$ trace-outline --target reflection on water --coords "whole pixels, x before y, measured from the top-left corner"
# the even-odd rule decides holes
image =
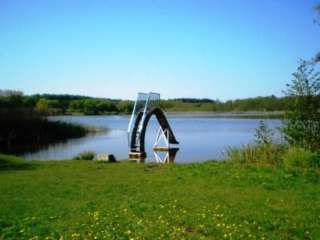
[[[194,116],[170,116],[169,114],[168,119],[173,130],[179,142],[179,151],[175,158],[175,162],[191,162],[208,160],[213,159],[221,159],[224,157],[223,152],[229,147],[239,147],[245,144],[252,142],[254,138],[255,129],[259,124],[260,119],[241,119],[213,118]],[[69,140],[64,143],[55,144],[35,152],[29,152],[21,155],[28,159],[48,160],[59,159],[71,159],[76,155],[84,151],[93,151],[99,154],[112,154],[119,160],[124,159],[128,159],[128,145],[126,131],[129,120],[129,116],[63,116],[59,117],[52,117],[51,120],[60,120],[79,123],[99,128],[109,128],[108,133],[89,135],[83,138]],[[147,162],[155,161],[156,158],[152,149],[158,128],[158,124],[155,119],[151,119],[149,123],[146,136],[146,140]],[[267,120],[268,125],[274,129],[281,126],[281,120]],[[158,153],[162,157],[163,153]]]
[[[155,159],[155,162],[160,163],[174,163],[177,153],[179,150],[179,148],[169,148],[171,149],[163,150],[164,151],[158,150],[153,150],[154,155]]]
[[[179,148],[170,148],[166,149],[160,149],[162,150],[157,149],[153,149],[153,154],[154,158],[150,157],[149,160],[148,160],[146,155],[142,155],[138,153],[136,154],[133,153],[129,154],[129,160],[134,161],[138,163],[145,163],[146,161],[150,162],[149,161],[153,162],[167,164],[176,162],[175,161],[175,159],[179,150]]]

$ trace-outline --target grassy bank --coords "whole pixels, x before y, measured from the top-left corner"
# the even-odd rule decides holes
[[[158,165],[152,164],[137,164],[126,162],[110,164],[87,161],[70,161],[26,164],[22,159],[0,155],[0,239],[42,239],[49,237],[56,239],[204,239],[320,239],[320,184],[305,174],[287,171],[282,168],[252,166],[220,162],[209,162],[197,164]]]

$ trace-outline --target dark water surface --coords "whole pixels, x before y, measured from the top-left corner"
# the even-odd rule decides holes
[[[173,115],[169,115],[168,118],[172,128],[179,142],[179,149],[174,162],[192,162],[223,158],[225,150],[229,147],[240,146],[253,142],[255,130],[259,124],[259,119],[220,118],[185,115],[181,116]],[[99,154],[111,153],[115,155],[117,159],[128,159],[128,146],[126,129],[129,121],[129,116],[120,116],[63,116],[51,117],[52,120],[60,120],[78,123],[94,127],[107,128],[110,130],[100,134],[90,135],[83,138],[69,140],[64,143],[56,144],[35,152],[22,154],[22,156],[28,159],[43,160],[66,159],[70,159],[79,153],[85,151],[93,151]],[[156,119],[151,119],[147,131],[146,141],[147,161],[154,161],[156,158],[152,149],[155,139],[158,126]],[[281,120],[270,119],[266,121],[269,126],[275,129],[281,126]]]

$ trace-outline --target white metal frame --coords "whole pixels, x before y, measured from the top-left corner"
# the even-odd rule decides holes
[[[166,146],[164,146],[168,149],[170,148],[169,137],[169,130],[167,129],[163,130],[160,126],[157,132],[155,143],[154,142],[153,148],[155,148],[159,147],[159,146],[161,139],[163,139],[165,143]]]
[[[155,157],[155,161],[158,163],[170,163],[170,155],[169,151],[166,151],[166,153],[163,159],[161,158],[157,152],[158,151],[153,151]]]

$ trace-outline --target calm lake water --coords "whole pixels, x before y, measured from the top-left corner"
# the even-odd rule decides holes
[[[238,147],[253,142],[255,130],[259,123],[260,119],[219,118],[215,118],[206,116],[199,116],[185,115],[181,116],[173,115],[168,115],[168,119],[175,134],[177,139],[181,143],[178,145],[179,149],[174,162],[189,162],[202,161],[214,159],[223,159],[225,150],[231,147]],[[22,156],[28,159],[41,160],[70,159],[79,153],[85,151],[93,151],[99,154],[111,153],[119,160],[128,158],[128,146],[126,129],[129,121],[129,116],[120,116],[63,116],[51,117],[52,120],[59,120],[78,123],[94,127],[109,128],[107,132],[100,134],[91,135],[78,139],[69,140],[63,143],[55,144],[35,152],[22,154]],[[156,119],[151,119],[147,130],[146,141],[147,161],[154,161],[156,158],[152,149],[155,139],[158,126]],[[275,129],[281,126],[281,120],[271,119],[266,121],[269,126]],[[160,154],[163,158],[165,154]]]

